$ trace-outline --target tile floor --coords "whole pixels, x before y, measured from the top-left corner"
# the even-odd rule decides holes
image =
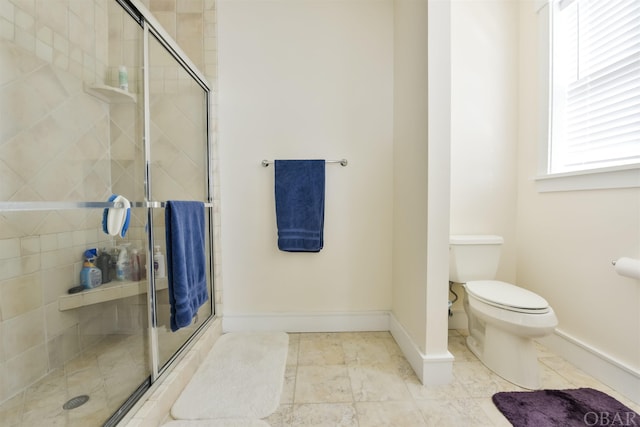
[[[449,350],[456,357],[453,367],[454,381],[448,385],[426,387],[421,385],[391,335],[386,332],[356,333],[310,333],[290,334],[290,341],[284,388],[280,406],[276,412],[266,419],[272,427],[303,426],[380,427],[384,426],[403,427],[425,426],[454,427],[511,426],[493,404],[490,397],[497,391],[523,390],[497,376],[484,367],[466,347],[464,340],[466,331],[450,330],[449,335]],[[608,393],[636,411],[640,411],[640,405],[636,405],[540,346],[539,357],[543,388],[566,388],[591,387]]]
[[[389,332],[319,333],[289,333],[290,340],[284,387],[280,408],[266,420],[273,427],[297,426],[384,427],[452,426],[459,427],[510,426],[489,399],[497,391],[522,390],[492,373],[467,349],[464,341],[466,331],[450,330],[449,350],[456,357],[453,367],[454,381],[448,385],[427,387],[421,385]],[[84,355],[0,406],[0,427],[99,426],[123,400],[122,390],[131,388],[141,380],[131,373],[138,372],[145,359],[132,341],[113,336],[91,352]],[[608,393],[639,413],[640,405],[636,405],[540,346],[539,356],[543,388],[592,387]],[[86,405],[71,411],[61,410],[62,404],[70,397],[88,390],[92,398]]]
[[[106,420],[114,414],[126,400],[150,375],[146,336],[119,334],[109,335],[74,358],[13,397],[0,404],[0,427],[92,427],[102,426]],[[193,332],[195,326],[172,333],[165,328],[158,328],[159,355],[161,363],[169,359],[182,344]],[[81,395],[87,395],[91,398],[83,405],[67,411],[62,407],[68,400]]]
[[[145,379],[149,375],[147,371],[147,356],[139,336],[110,335],[81,355],[71,360],[22,392],[0,405],[0,427],[86,427],[101,426]],[[86,394],[91,398],[83,405],[71,410],[63,410],[64,403],[73,397]]]

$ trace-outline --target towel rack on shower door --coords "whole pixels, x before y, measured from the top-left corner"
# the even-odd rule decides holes
[[[124,204],[120,202],[76,202],[54,201],[19,201],[17,202],[0,202],[0,212],[7,211],[25,211],[48,210],[61,210],[84,209],[123,208]],[[153,201],[145,201],[143,202],[131,202],[131,208],[164,208],[167,202]],[[212,202],[203,202],[206,208],[214,207]]]

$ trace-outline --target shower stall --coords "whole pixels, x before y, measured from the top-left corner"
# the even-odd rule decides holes
[[[115,425],[168,367],[201,328],[214,318],[213,252],[212,159],[209,126],[210,87],[204,77],[145,7],[136,0],[73,0],[22,2],[3,1],[0,47],[0,417],[3,426],[59,425],[64,426]],[[209,301],[200,308],[191,326],[170,332],[168,282],[153,266],[154,246],[165,254],[164,204],[169,200],[192,200],[205,202],[205,244]],[[79,287],[84,251],[91,249],[114,255],[124,247],[140,253],[140,275],[119,280],[102,270],[106,283],[71,294],[70,289]],[[129,229],[123,238],[104,233],[102,223],[105,209],[121,206],[108,200],[112,194],[122,195],[131,202]]]

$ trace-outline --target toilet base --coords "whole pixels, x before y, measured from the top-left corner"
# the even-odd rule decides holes
[[[491,325],[485,324],[483,344],[471,336],[467,337],[467,346],[478,359],[492,371],[504,379],[516,385],[526,389],[536,389],[540,387],[538,362],[537,357],[537,350],[532,339],[514,335],[501,330]]]

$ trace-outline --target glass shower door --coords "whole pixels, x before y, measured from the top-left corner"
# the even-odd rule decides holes
[[[187,200],[207,203],[210,199],[209,164],[207,116],[208,93],[199,83],[197,77],[188,70],[153,33],[149,33],[149,101],[150,171],[151,183],[150,199],[154,201]],[[200,308],[192,324],[188,327],[172,332],[170,328],[170,308],[166,277],[155,276],[156,331],[158,352],[158,366],[160,370],[213,313],[212,294],[211,257],[206,267],[209,301]],[[166,259],[165,218],[165,208],[152,209],[153,243]],[[210,208],[205,208],[205,253],[211,253]]]
[[[127,0],[59,2],[9,2],[11,12],[2,17],[5,24],[20,29],[20,39],[11,31],[0,32],[0,425],[114,426],[204,323],[212,318],[212,235],[210,165],[207,122],[208,86],[173,48],[175,41],[163,42],[162,30],[150,28],[146,14]],[[166,257],[164,207],[166,200],[194,200],[206,202],[205,233],[209,301],[200,309],[193,325],[171,333],[166,279],[155,276],[152,258],[155,243]],[[107,201],[113,193],[122,195],[132,203],[128,232],[123,236],[103,232],[103,210],[120,207]],[[108,268],[102,265],[107,282],[80,287],[85,251],[93,248],[114,255]],[[123,247],[132,255],[137,248],[141,270],[118,281],[111,270]],[[26,43],[54,33],[55,51],[42,44]]]
[[[102,229],[103,211],[111,194],[118,193],[135,203],[144,201],[144,154],[142,144],[142,89],[139,78],[142,68],[142,27],[115,3],[89,0],[72,4],[40,2],[38,13],[25,2],[12,2],[9,17],[32,23],[32,29],[54,28],[57,42],[69,48],[50,57],[13,39],[4,31],[0,36],[0,242],[0,425],[100,426],[150,380],[146,282],[139,280],[118,281],[101,270],[106,281],[80,287],[85,250],[92,249],[108,253],[124,243],[145,250],[145,209],[133,208],[130,228],[124,238],[105,234]],[[128,68],[128,89],[119,88],[118,74],[121,64]],[[74,31],[66,32],[58,17],[76,16]]]

